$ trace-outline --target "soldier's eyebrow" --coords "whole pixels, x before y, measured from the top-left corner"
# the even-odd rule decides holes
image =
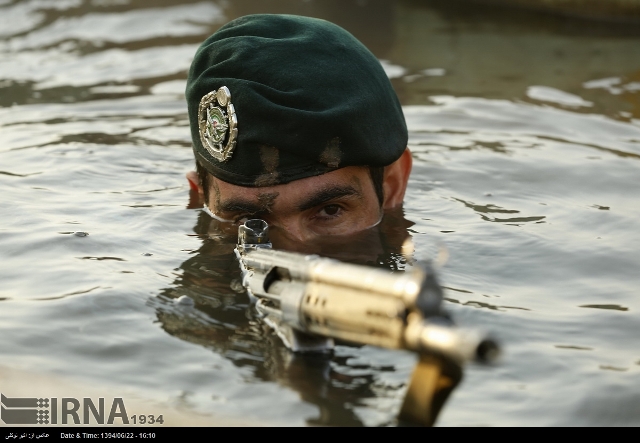
[[[345,197],[355,197],[359,199],[363,198],[362,193],[352,186],[348,185],[343,186],[333,186],[324,188],[319,190],[305,199],[305,200],[298,205],[298,210],[304,211],[333,200]]]
[[[256,203],[250,200],[246,200],[241,198],[231,198],[223,202],[218,201],[218,211],[225,213],[231,212],[249,214],[256,214],[261,212],[270,213],[274,204],[275,200],[280,194],[276,192],[269,193],[260,193],[257,197],[259,202]]]
[[[217,210],[222,213],[236,212],[241,213],[254,214],[265,210],[264,205],[241,199],[231,198],[231,199],[224,201],[219,202]]]

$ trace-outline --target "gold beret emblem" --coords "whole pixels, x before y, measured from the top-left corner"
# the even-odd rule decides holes
[[[218,161],[224,162],[230,159],[236,144],[237,132],[237,120],[234,107],[231,101],[231,93],[227,87],[223,86],[216,90],[211,92],[202,97],[199,107],[198,116],[198,124],[201,141],[205,149]]]

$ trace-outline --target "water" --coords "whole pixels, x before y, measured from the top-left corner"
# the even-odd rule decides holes
[[[387,252],[367,259],[394,268],[406,268],[395,243],[408,232],[414,238],[416,259],[432,257],[443,244],[451,258],[441,272],[449,309],[459,324],[492,330],[505,346],[504,360],[494,369],[471,366],[439,417],[439,425],[640,425],[640,305],[637,294],[640,283],[640,204],[640,36],[632,26],[609,26],[508,10],[414,1],[157,1],[115,0],[0,1],[0,335],[0,389],[4,394],[51,396],[60,380],[72,386],[91,386],[98,395],[155,401],[154,414],[196,416],[199,423],[393,425],[415,360],[411,353],[340,345],[332,359],[295,360],[252,315],[246,295],[238,287],[239,273],[232,254],[233,234],[220,232],[191,201],[184,175],[193,165],[183,88],[190,60],[199,42],[228,20],[252,12],[286,12],[324,17],[347,28],[372,49],[382,61],[402,101],[409,126],[414,165],[403,213],[388,214],[380,234]],[[17,378],[27,387],[54,379],[32,395],[8,382]]]

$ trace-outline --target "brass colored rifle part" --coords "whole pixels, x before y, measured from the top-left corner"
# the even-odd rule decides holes
[[[273,250],[268,238],[268,224],[262,220],[249,220],[239,228],[238,246],[235,250],[243,275],[243,285],[254,300],[256,309],[263,319],[293,352],[329,352],[333,346],[333,339],[393,349],[405,349],[418,353],[419,361],[414,371],[399,417],[402,423],[432,426],[448,396],[462,378],[462,367],[468,361],[474,360],[483,362],[494,361],[499,350],[495,342],[480,332],[456,327],[442,309],[442,291],[430,266],[418,266],[406,273],[393,273],[380,269],[345,263],[323,257]]]

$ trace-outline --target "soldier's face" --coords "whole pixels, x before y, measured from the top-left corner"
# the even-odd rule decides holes
[[[411,155],[408,148],[399,159],[384,169],[383,182],[383,204],[378,200],[369,171],[368,167],[347,167],[317,176],[294,181],[287,184],[256,188],[237,186],[210,176],[209,200],[206,204],[216,217],[232,223],[240,223],[244,220],[252,218],[261,218],[268,222],[271,230],[277,230],[296,241],[305,241],[329,235],[347,235],[366,230],[379,222],[385,209],[392,209],[402,204],[412,164]],[[192,171],[187,176],[192,184],[198,181],[196,173]],[[202,188],[198,186],[200,195],[204,195]]]
[[[217,217],[238,223],[251,218],[262,218],[269,224],[271,229],[279,230],[295,240],[307,241],[317,236],[332,235],[346,235],[364,230],[378,223],[382,216],[382,208],[375,192],[368,168],[362,167],[347,167],[321,175],[298,180],[287,184],[256,188],[250,188],[233,185],[211,176],[211,182],[209,208]]]

